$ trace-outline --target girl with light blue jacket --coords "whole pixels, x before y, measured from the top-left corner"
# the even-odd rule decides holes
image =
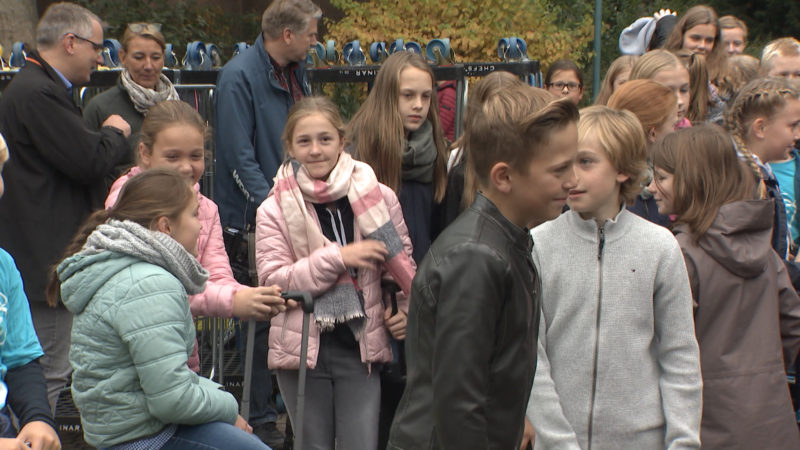
[[[115,207],[92,214],[67,249],[67,258],[60,263],[48,289],[49,302],[54,305],[60,292],[63,303],[74,316],[69,360],[73,368],[72,396],[79,411],[87,443],[100,448],[127,449],[140,448],[157,449],[216,448],[263,449],[268,448],[250,433],[252,429],[238,413],[238,406],[234,396],[219,389],[219,385],[200,377],[189,369],[187,362],[193,348],[195,331],[187,295],[203,292],[208,275],[194,256],[200,231],[197,196],[184,176],[166,169],[152,169],[130,179],[123,188]]]

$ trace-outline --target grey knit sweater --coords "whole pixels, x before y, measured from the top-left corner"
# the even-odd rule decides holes
[[[624,209],[601,227],[593,220],[583,220],[577,213],[570,211],[532,231],[534,242],[533,256],[542,278],[542,310],[537,369],[527,414],[536,431],[536,448],[581,449],[617,449],[698,448],[702,400],[702,386],[698,348],[694,332],[692,300],[687,273],[678,243],[668,230],[642,219]]]

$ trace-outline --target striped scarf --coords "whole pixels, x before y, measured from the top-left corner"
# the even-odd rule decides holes
[[[289,233],[290,243],[293,253],[297,259],[309,256],[314,250],[331,244],[310,212],[306,202],[314,204],[326,204],[346,196],[352,208],[358,228],[364,238],[383,242],[389,252],[383,266],[405,293],[409,293],[414,271],[409,258],[404,251],[403,244],[391,219],[388,208],[384,201],[377,178],[369,165],[355,160],[346,152],[342,152],[336,165],[326,181],[311,178],[305,168],[295,160],[281,166],[275,178],[275,183],[270,195],[274,195],[283,213]],[[348,323],[358,340],[366,323],[366,315],[353,277],[345,270],[333,287],[315,299],[315,319],[322,332],[332,330],[336,323]]]

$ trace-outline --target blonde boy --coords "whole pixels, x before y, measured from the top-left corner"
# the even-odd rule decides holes
[[[533,230],[533,257],[542,279],[542,300],[537,370],[527,415],[536,432],[536,448],[582,449],[655,448],[698,448],[702,395],[698,345],[694,333],[691,295],[686,268],[677,242],[670,232],[629,212],[624,206],[640,192],[645,175],[645,134],[633,113],[595,106],[581,110],[578,153],[575,165],[577,184],[569,193],[569,211]]]
[[[760,72],[762,76],[780,77],[794,79],[800,79],[800,41],[791,37],[784,37],[772,41],[766,45],[762,51],[761,57]]]
[[[488,96],[470,110],[465,139],[469,170],[474,170],[480,189],[474,202],[439,236],[422,262],[413,283],[406,338],[408,369],[407,387],[396,413],[388,449],[506,449],[519,448],[522,437],[525,407],[536,366],[536,339],[540,309],[539,279],[530,256],[532,244],[527,228],[556,217],[564,206],[569,190],[574,187],[573,162],[577,144],[577,108],[567,100],[554,101],[554,95],[522,84]]]

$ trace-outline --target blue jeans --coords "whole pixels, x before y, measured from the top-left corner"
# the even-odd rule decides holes
[[[249,450],[269,450],[269,447],[264,444],[255,436],[247,433],[230,424],[221,422],[211,422],[206,424],[190,426],[186,425],[179,426],[175,433],[162,448],[162,450],[221,450],[226,449]]]

